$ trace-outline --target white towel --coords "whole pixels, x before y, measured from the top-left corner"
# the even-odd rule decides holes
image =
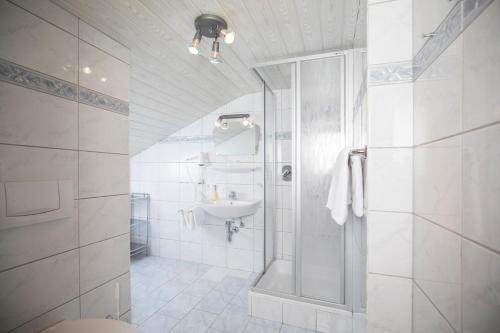
[[[185,212],[184,209],[180,209],[178,210],[180,221],[185,228],[188,228],[189,226],[189,222]]]
[[[364,213],[364,203],[363,199],[364,195],[363,178],[363,162],[361,156],[355,155],[350,157],[351,175],[351,181],[352,185],[351,189],[352,204],[352,208],[354,215],[358,217],[362,217]]]
[[[188,210],[187,215],[187,229],[192,230],[196,227],[196,221],[191,210]]]
[[[346,222],[348,215],[348,207],[351,202],[351,193],[349,163],[349,154],[352,148],[347,147],[340,152],[335,163],[326,207],[330,209],[332,218],[337,224],[342,225]]]
[[[200,208],[196,206],[194,206],[188,210],[188,219],[191,230],[195,228],[201,224],[203,224],[205,215],[204,216],[204,211]]]

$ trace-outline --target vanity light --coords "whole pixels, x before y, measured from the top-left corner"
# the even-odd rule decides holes
[[[226,114],[218,117],[214,124],[215,124],[216,127],[220,127],[223,129],[228,129],[228,124],[226,120],[227,119],[242,119],[242,125],[248,128],[253,128],[254,126],[253,122],[250,119],[250,114]]]
[[[196,18],[194,23],[196,31],[195,35],[190,46],[188,46],[189,52],[194,55],[199,54],[199,49],[201,42],[203,36],[214,40],[212,44],[212,48],[209,57],[209,61],[212,63],[217,64],[222,62],[220,55],[220,46],[217,38],[224,38],[224,42],[227,44],[233,43],[235,38],[235,33],[229,29],[225,20],[219,16],[208,14],[202,14]]]
[[[245,117],[242,122],[243,126],[247,127],[248,128],[252,128],[254,127],[254,123],[247,117]]]
[[[91,74],[92,72],[91,68],[87,66],[86,66],[82,68],[82,72],[85,74]]]

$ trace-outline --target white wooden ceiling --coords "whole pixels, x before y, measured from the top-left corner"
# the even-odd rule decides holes
[[[366,36],[366,1],[362,0],[52,0],[67,10],[130,48],[131,52],[130,133],[130,152],[134,155],[222,105],[242,95],[258,91],[262,84],[250,67],[255,63],[270,60],[325,51],[364,47]],[[216,65],[209,63],[207,57],[212,41],[202,40],[201,56],[193,56],[186,50],[195,32],[193,24],[195,18],[202,13],[217,14],[226,19],[230,28],[236,32],[235,42],[230,45],[220,44],[223,63]]]

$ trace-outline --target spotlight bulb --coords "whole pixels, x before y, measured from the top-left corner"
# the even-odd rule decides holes
[[[222,63],[221,62],[221,60],[219,56],[219,42],[215,39],[212,46],[212,49],[210,57],[210,62],[214,64]]]
[[[209,61],[214,64],[218,64],[222,62],[223,61],[219,58],[221,57],[214,57],[216,58],[210,57]]]
[[[193,38],[192,43],[189,47],[188,45],[189,52],[194,55],[197,55],[199,52],[199,47],[201,40],[202,37],[201,32],[200,30],[197,30]]]
[[[250,124],[250,120],[249,122],[248,118],[245,118],[242,122],[242,124],[246,127],[248,127]]]
[[[217,127],[221,127],[221,122],[218,120],[215,121],[215,126]]]
[[[221,30],[221,32],[224,37],[224,42],[227,44],[231,44],[234,42],[235,36],[235,32],[230,30]]]
[[[189,48],[188,49],[190,53],[194,55],[198,55],[199,53],[199,52],[198,48],[191,45],[187,47]]]

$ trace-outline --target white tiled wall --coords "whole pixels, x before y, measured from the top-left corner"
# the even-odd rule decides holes
[[[377,274],[369,273],[367,284],[367,332],[411,332],[411,314],[412,305],[411,301],[412,293],[412,284],[411,279],[403,278],[381,274]]]
[[[249,299],[251,316],[259,318],[279,322],[294,327],[299,331],[314,331],[328,333],[360,333],[364,332],[364,324],[365,318],[364,314],[355,314],[354,317],[352,312],[293,300],[253,292],[249,292]]]
[[[369,8],[368,49],[368,65],[375,64],[398,62],[411,59],[412,52],[411,23],[411,16],[412,0],[397,0],[371,4]]]
[[[500,163],[500,100],[497,88],[500,82],[500,47],[498,41],[500,1],[464,1],[457,4],[463,6],[466,16],[470,9],[476,9],[479,15],[467,26],[471,19],[465,17],[463,29],[438,57],[415,81],[414,138],[416,143],[414,176],[415,214],[413,257],[414,279],[413,326],[414,332],[500,332],[500,304],[498,296],[500,292],[500,230],[499,225],[500,179],[499,175]],[[436,13],[444,12],[439,4],[416,1],[414,17],[416,28],[430,23]]]
[[[55,77],[74,83],[78,83],[78,39],[72,35],[42,20],[34,15],[23,9],[10,3],[3,1],[0,5],[0,11],[2,15],[0,26],[0,31],[8,31],[11,33],[3,33],[0,37],[0,57],[4,59]],[[72,26],[77,27],[78,21],[74,16],[71,20]],[[64,13],[67,17],[69,13]]]
[[[19,77],[27,80],[14,81],[4,76],[0,86],[0,182],[15,181],[71,180],[73,185],[74,211],[72,218],[1,230],[0,235],[0,283],[2,291],[9,291],[0,293],[0,332],[38,332],[61,320],[88,317],[116,316],[116,284],[120,289],[120,316],[130,310],[129,270],[128,181],[128,118],[126,114],[110,111],[108,106],[96,103],[92,106],[80,102],[76,94],[80,86],[119,99],[123,106],[128,104],[128,50],[49,1],[15,0],[0,2],[0,59],[23,67]],[[43,76],[50,83],[49,88],[31,83],[23,71]],[[50,84],[61,84],[66,88],[59,91],[50,90]],[[89,65],[93,72],[87,75],[78,69]]]
[[[460,132],[462,125],[462,115],[456,111],[461,109],[462,99],[460,98],[462,89],[462,52],[463,44],[462,37],[458,37],[446,50],[415,82],[414,87],[415,100],[414,119],[414,136],[415,144],[420,144]]]
[[[367,56],[368,62],[368,125],[367,194],[368,209],[367,222],[367,332],[390,332],[407,333],[411,332],[412,256],[413,212],[413,84],[397,75],[391,76],[392,68],[403,68],[412,62],[412,0],[396,0],[392,1],[368,1],[368,42]],[[377,69],[384,79],[379,80],[371,73]]]
[[[2,102],[2,111],[0,114],[0,140],[4,143],[58,148],[67,149],[77,149],[78,143],[78,137],[73,134],[77,131],[78,123],[78,106],[75,102],[60,98],[56,98],[43,92],[29,91],[22,87],[3,82],[0,82],[0,98]],[[59,119],[54,123],[53,119]]]
[[[500,71],[500,50],[496,35],[499,28],[500,6],[499,1],[418,1],[404,0],[382,1],[372,0],[368,6],[368,45],[369,77],[373,80],[368,89],[369,121],[368,197],[369,214],[368,219],[368,330],[374,332],[495,332],[500,330],[498,297],[500,282],[497,271],[500,264],[498,216],[499,188],[499,95],[495,92]],[[435,38],[424,38],[423,34],[437,31]],[[413,83],[409,79],[405,67],[413,70]]]
[[[275,192],[276,196],[275,201],[275,226],[274,231],[275,239],[274,243],[275,247],[274,253],[275,259],[292,260],[294,239],[294,233],[295,227],[293,223],[292,210],[292,182],[283,181],[281,175],[282,167],[286,165],[292,165],[292,143],[291,139],[292,123],[292,102],[291,89],[273,90],[276,101],[276,117],[275,121],[277,133],[282,134],[289,133],[288,139],[278,139],[276,142],[276,154],[275,158],[276,164],[276,172],[275,176],[276,182]]]
[[[217,186],[221,198],[226,198],[229,192],[235,191],[240,200],[263,199],[263,143],[260,139],[257,155],[220,156],[215,154],[213,143],[208,137],[212,135],[215,120],[222,114],[241,113],[249,113],[262,132],[263,110],[263,100],[261,92],[243,96],[221,107],[215,111],[171,135],[166,141],[158,143],[131,159],[131,188],[133,192],[146,192],[151,194],[152,201],[151,210],[152,217],[151,228],[151,249],[153,255],[186,260],[249,271],[260,271],[263,266],[263,249],[264,225],[262,208],[253,216],[244,219],[245,227],[235,234],[231,243],[227,242],[226,237],[225,221],[206,215],[204,224],[192,230],[185,227],[180,218],[179,210],[191,208],[197,200],[201,200],[201,190],[210,198],[213,184]],[[205,186],[197,184],[200,178],[201,169],[198,165],[197,155],[201,152],[207,152],[211,163],[205,169]],[[237,172],[219,168],[247,168]]]

